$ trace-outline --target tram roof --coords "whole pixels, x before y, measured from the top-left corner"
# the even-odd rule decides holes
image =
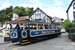
[[[60,25],[58,24],[50,23],[44,22],[40,22],[27,20],[17,20],[13,21],[7,24],[16,24],[16,23],[20,24],[29,22],[31,24],[42,24],[49,25],[47,24],[52,25]]]

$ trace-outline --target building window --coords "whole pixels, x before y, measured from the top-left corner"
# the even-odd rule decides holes
[[[73,5],[73,9],[75,9],[75,2]]]
[[[41,14],[36,14],[36,19],[41,19]]]
[[[73,12],[74,18],[75,20],[75,12]]]

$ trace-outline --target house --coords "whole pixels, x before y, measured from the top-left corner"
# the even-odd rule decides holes
[[[51,23],[52,19],[51,21],[52,17],[50,16],[49,16],[39,8],[37,8],[29,17],[31,21],[34,21],[45,22]]]
[[[57,23],[61,23],[62,22],[61,18],[59,18],[55,16],[55,17],[52,18],[52,21],[56,20],[54,21]]]
[[[75,0],[72,0],[66,12],[67,14],[67,19],[70,19],[71,23],[74,19],[75,21]]]
[[[14,13],[13,16],[12,20],[16,20],[19,16],[18,14]]]
[[[17,15],[13,14],[13,16],[12,21],[8,22],[9,23],[15,20],[27,20],[40,22],[44,22],[51,23],[52,22],[52,18],[53,17],[49,16],[39,8],[38,8],[29,16],[24,16],[20,17],[16,14]],[[10,31],[10,25],[8,23],[7,26],[6,30],[2,31],[4,32],[3,35],[3,36],[7,36],[7,33],[10,33],[5,31]],[[23,28],[24,30],[25,26],[24,24],[25,24],[24,22],[23,24],[19,24],[20,28]],[[14,27],[15,27],[15,25],[11,25]],[[8,30],[8,28],[9,28],[9,29]]]

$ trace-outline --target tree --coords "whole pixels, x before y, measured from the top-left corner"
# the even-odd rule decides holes
[[[71,23],[69,19],[66,19],[63,24],[64,27],[67,32],[69,32],[69,29],[72,28],[73,28],[73,24]]]
[[[19,15],[20,16],[28,16],[33,12],[33,8],[25,7],[27,8],[17,6],[15,7],[13,12]]]
[[[13,17],[13,12],[12,12],[7,15],[8,21],[11,21],[12,15]]]
[[[3,25],[6,20],[9,21],[10,21],[13,15],[13,13],[15,13],[19,15],[20,16],[28,16],[33,12],[33,8],[27,7],[26,8],[17,6],[13,9],[13,6],[11,6],[5,9],[2,9],[0,12],[0,21]],[[11,17],[8,17],[9,16]]]
[[[66,19],[63,24],[64,28],[67,24],[67,23],[71,23],[69,19]]]
[[[53,20],[53,22],[56,22],[56,20]]]

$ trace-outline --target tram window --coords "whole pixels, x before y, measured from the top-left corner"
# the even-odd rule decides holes
[[[23,27],[21,27],[21,30],[23,30]]]
[[[43,29],[41,25],[40,29]]]
[[[33,29],[33,26],[30,25],[30,29]]]
[[[21,25],[23,25],[22,22]]]
[[[16,26],[16,24],[11,24],[11,29],[13,30]]]
[[[26,26],[25,29],[26,30],[29,28]]]
[[[45,25],[45,29],[48,29],[48,27],[49,26]]]
[[[34,26],[34,29],[36,29],[36,26]]]
[[[38,29],[43,29],[43,24],[38,24]]]
[[[52,29],[52,27],[53,26],[49,25],[49,29]]]

